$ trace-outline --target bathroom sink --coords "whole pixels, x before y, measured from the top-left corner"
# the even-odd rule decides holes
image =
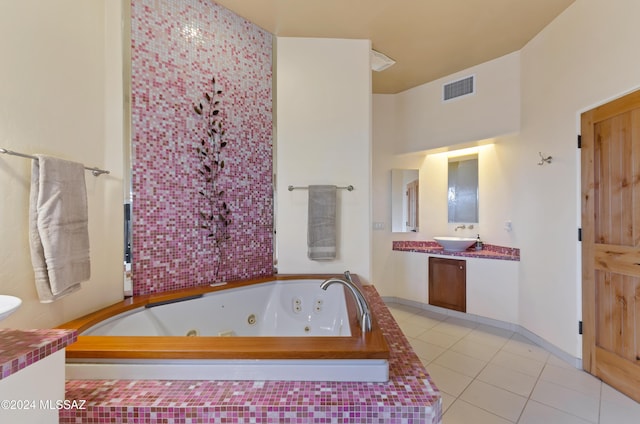
[[[20,306],[22,302],[20,298],[14,296],[4,295],[0,295],[0,320],[4,319],[14,312]]]
[[[476,238],[452,237],[448,237],[444,236],[442,237],[434,237],[434,240],[443,247],[445,251],[452,251],[457,252],[464,251],[471,246],[476,242]]]

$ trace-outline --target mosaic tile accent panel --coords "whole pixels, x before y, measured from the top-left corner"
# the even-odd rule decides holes
[[[479,251],[473,250],[473,247],[463,252],[458,252],[446,251],[435,241],[392,241],[392,250],[399,251],[417,252],[453,256],[482,258],[487,259],[492,259],[520,261],[520,249],[494,245],[484,244],[483,249]]]
[[[133,295],[140,295],[209,284],[215,280],[216,266],[221,266],[217,280],[229,281],[269,275],[273,272],[272,137],[272,35],[209,0],[132,0],[132,131],[133,207]],[[219,180],[219,189],[225,191],[226,201],[232,212],[229,239],[218,254],[212,240],[200,226],[200,212],[203,208],[203,198],[198,193],[205,181],[198,171],[200,164],[196,148],[205,132],[204,123],[192,108],[210,88],[211,78],[216,78],[217,89],[221,91],[219,108],[226,132],[224,140],[229,143],[224,150],[225,166]]]
[[[390,347],[390,380],[384,383],[342,382],[242,381],[181,381],[69,380],[66,384],[66,399],[87,399],[86,410],[60,410],[60,423],[102,424],[111,422],[126,423],[359,423],[417,423],[436,424],[441,422],[441,400],[440,393],[379,295],[373,286],[364,286],[364,292]]]
[[[0,380],[6,378],[24,368],[54,353],[63,349],[77,340],[77,332],[73,330],[44,329],[30,330],[0,329]]]

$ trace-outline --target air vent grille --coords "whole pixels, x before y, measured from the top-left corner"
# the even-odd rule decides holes
[[[474,94],[475,86],[475,76],[474,75],[449,83],[443,85],[443,101],[447,101],[456,98],[472,94]]]

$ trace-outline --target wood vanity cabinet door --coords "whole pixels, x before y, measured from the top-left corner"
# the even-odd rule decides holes
[[[466,261],[445,258],[429,257],[429,304],[466,313]]]

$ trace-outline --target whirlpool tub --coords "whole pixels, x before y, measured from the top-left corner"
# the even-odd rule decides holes
[[[325,291],[319,285],[328,275],[284,276],[230,283],[215,287],[206,287],[132,298],[60,326],[79,330],[78,342],[67,348],[66,379],[264,380],[353,381],[387,382],[389,349],[373,315],[371,332],[362,333],[357,322],[355,301],[342,285],[333,285]]]

